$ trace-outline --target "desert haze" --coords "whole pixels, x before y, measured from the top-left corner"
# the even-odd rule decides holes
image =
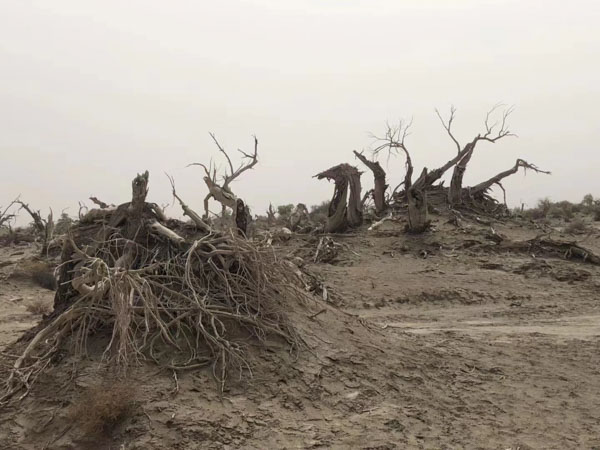
[[[417,0],[159,1],[6,1],[0,2],[0,150],[0,449],[463,449],[600,449],[600,202],[597,107],[600,102],[600,7],[593,1]]]

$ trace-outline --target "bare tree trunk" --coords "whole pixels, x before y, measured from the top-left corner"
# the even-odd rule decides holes
[[[275,223],[276,217],[275,212],[271,203],[270,202],[267,212],[267,222],[269,226],[271,226]]]
[[[361,191],[361,184],[360,179],[361,173],[356,168],[349,166],[349,173],[347,174],[349,185],[349,190],[348,209],[347,213],[349,225],[354,228],[362,225],[363,217]]]
[[[149,174],[147,170],[143,174],[139,174],[132,180],[132,200],[127,211],[127,217],[126,238],[134,241],[142,225],[143,219],[143,215],[146,203],[146,198],[148,191]]]
[[[424,171],[419,178],[415,181],[414,185],[421,189],[430,186],[437,181],[452,167],[456,164],[470,152],[471,152],[475,144],[479,137],[477,137],[470,143],[465,146],[455,157],[448,161],[442,166],[429,172]]]
[[[429,227],[427,199],[427,191],[415,184],[406,191],[408,206],[408,222],[409,220],[408,228],[410,232],[416,233],[420,233],[424,231]],[[424,169],[420,177],[427,177],[427,169]]]
[[[245,237],[247,234],[248,226],[250,219],[245,203],[240,198],[236,198],[236,206],[234,210],[234,218],[238,234]]]
[[[348,228],[347,213],[348,181],[345,177],[341,179],[336,179],[335,182],[334,194],[330,203],[325,231],[328,232],[343,232]]]
[[[334,194],[329,206],[328,217],[326,228],[326,232],[342,232],[348,227],[359,227],[362,223],[362,202],[361,195],[360,173],[356,168],[346,164],[340,164],[316,175],[318,179],[326,178],[335,182],[335,187]],[[350,194],[348,196],[348,190],[350,190]]]
[[[464,174],[466,170],[468,164],[473,154],[474,147],[456,164],[454,168],[448,193],[448,203],[452,206],[458,205],[462,203],[462,186]]]
[[[369,161],[363,154],[356,151],[353,151],[356,157],[372,171],[374,176],[374,184],[373,197],[377,214],[383,213],[387,207],[385,200],[385,192],[387,188],[386,179],[386,173],[378,161]]]

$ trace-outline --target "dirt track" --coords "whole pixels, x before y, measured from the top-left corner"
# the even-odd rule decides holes
[[[309,264],[310,270],[322,277],[332,300],[340,309],[316,303],[309,312],[295,307],[291,311],[310,348],[294,360],[272,352],[257,352],[255,376],[250,384],[233,382],[224,399],[220,399],[208,374],[181,374],[179,392],[172,396],[172,374],[146,370],[136,375],[144,393],[138,414],[95,447],[61,422],[60,415],[43,429],[52,409],[68,403],[76,394],[68,390],[58,400],[52,387],[65,379],[58,371],[38,387],[21,407],[1,416],[0,431],[20,443],[1,446],[7,448],[75,448],[251,448],[562,448],[600,448],[600,266],[523,254],[497,254],[462,246],[465,241],[482,240],[487,228],[476,225],[462,231],[438,219],[437,230],[422,237],[404,236],[400,224],[388,223],[379,231],[334,239],[343,245],[338,259],[331,264]],[[20,281],[0,287],[0,341],[4,346],[36,321],[22,306],[29,297],[52,294]],[[316,247],[315,238],[298,238],[285,245],[281,252],[309,257]],[[497,230],[515,239],[531,238],[537,232],[517,225],[496,225]],[[86,386],[99,377],[92,364],[76,376],[77,385]],[[586,237],[584,245],[600,253],[599,234]]]

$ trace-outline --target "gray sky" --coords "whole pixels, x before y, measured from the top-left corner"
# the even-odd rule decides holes
[[[207,133],[212,130],[227,148],[251,150],[252,134],[258,135],[260,163],[231,187],[261,214],[271,200],[274,204],[304,202],[311,205],[329,197],[333,187],[310,177],[339,162],[357,163],[350,151],[371,146],[368,132],[382,133],[386,119],[415,118],[408,144],[416,169],[438,167],[457,151],[434,115],[434,107],[446,112],[452,103],[458,108],[454,131],[462,144],[482,130],[485,111],[499,101],[516,105],[510,128],[520,136],[481,146],[473,158],[465,182],[473,184],[513,165],[518,156],[553,172],[553,176],[517,175],[505,183],[510,204],[533,204],[541,197],[579,201],[588,191],[600,197],[597,108],[600,103],[600,5],[597,1],[403,0],[276,0],[220,1],[0,0],[0,206],[19,194],[37,208],[77,212],[77,202],[94,194],[107,202],[120,203],[129,200],[131,179],[139,171],[151,171],[150,199],[160,204],[172,201],[165,171],[175,176],[179,194],[199,211],[206,192],[200,168],[184,168],[189,162],[216,160],[225,167]],[[404,160],[391,159],[387,168],[392,182],[403,179]],[[373,185],[369,172],[362,176],[365,187]]]

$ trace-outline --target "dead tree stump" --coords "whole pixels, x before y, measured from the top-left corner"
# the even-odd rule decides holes
[[[344,232],[348,227],[353,228],[359,227],[362,223],[363,219],[360,178],[361,174],[356,167],[351,166],[347,164],[340,164],[331,168],[314,176],[319,179],[324,179],[333,180],[335,184],[334,193],[331,201],[329,207],[327,222],[325,232]]]

